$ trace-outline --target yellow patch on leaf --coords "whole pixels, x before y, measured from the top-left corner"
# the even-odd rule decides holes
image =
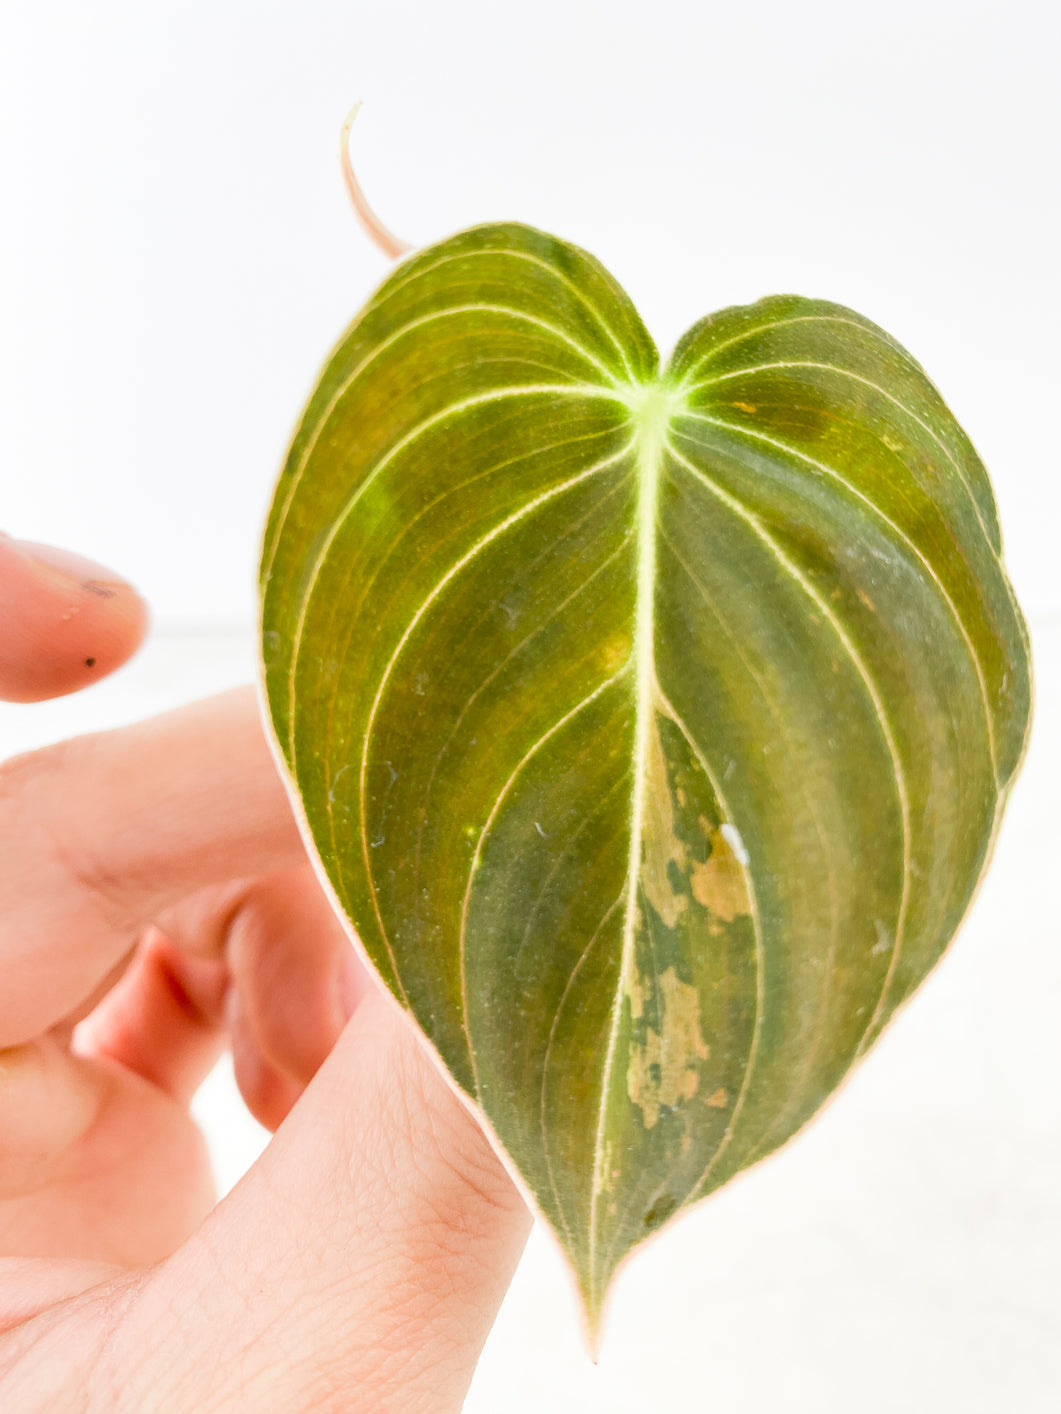
[[[699,994],[695,987],[680,980],[671,966],[659,978],[662,1000],[660,1030],[648,1028],[644,1043],[632,1045],[627,1072],[627,1091],[631,1102],[640,1108],[644,1127],[649,1130],[656,1126],[663,1108],[673,1108],[681,1102],[691,1100],[697,1093],[700,1081],[700,1063],[709,1058],[710,1050],[701,1033]]]
[[[750,913],[750,900],[746,877],[730,843],[718,829],[710,832],[710,854],[705,862],[694,866],[691,877],[691,890],[696,901],[722,921],[727,923]]]

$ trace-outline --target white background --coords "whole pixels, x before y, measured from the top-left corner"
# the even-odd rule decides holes
[[[926,366],[986,459],[997,491],[1011,575],[1033,626],[1039,688],[1036,735],[987,884],[955,950],[826,1114],[790,1148],[682,1220],[625,1270],[597,1369],[580,1352],[568,1284],[548,1240],[537,1235],[489,1344],[467,1410],[656,1411],[681,1398],[683,1408],[732,1414],[1052,1411],[1061,1403],[1061,1104],[1061,937],[1050,887],[1061,848],[1061,586],[1055,545],[1061,510],[1057,447],[1061,129],[1061,9],[1042,3],[672,0],[397,3],[327,0],[136,4],[3,0],[0,36],[0,525],[12,534],[80,548],[133,578],[156,608],[154,644],[116,679],[71,702],[1,710],[2,752],[183,701],[253,673],[253,588],[258,535],[287,437],[328,348],[387,269],[350,217],[335,161],[338,126],[353,99],[366,100],[353,145],[366,191],[390,226],[417,243],[490,218],[527,220],[587,246],[624,282],[664,350],[705,311],[784,289],[850,303],[897,335]],[[261,1142],[218,1075],[203,1106],[226,1183]]]

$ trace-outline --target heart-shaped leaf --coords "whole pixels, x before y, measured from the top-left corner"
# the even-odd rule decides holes
[[[416,1017],[458,1085],[474,1101],[571,1259],[592,1326],[618,1261],[667,1218],[783,1143],[813,1114],[935,962],[960,922],[983,870],[1026,735],[1031,697],[1026,633],[1002,568],[993,492],[971,445],[920,368],[894,340],[854,312],[823,302],[784,296],[713,315],[690,330],[665,368],[629,299],[598,263],[579,249],[522,225],[490,225],[462,233],[403,262],[369,302],[329,360],[292,443],[268,524],[262,570],[264,663],[276,738],[333,892],[390,990]]]

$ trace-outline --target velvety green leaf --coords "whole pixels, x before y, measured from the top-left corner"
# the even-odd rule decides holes
[[[626,294],[589,255],[518,224],[468,230],[403,262],[373,297],[331,356],[295,436],[268,523],[262,570],[264,663],[275,733],[330,885],[387,985],[414,1014],[460,1087],[475,1101],[572,1261],[592,1325],[617,1262],[671,1215],[786,1141],[821,1104],[936,960],[958,926],[984,867],[1028,728],[1030,689],[1026,634],[1003,570],[992,489],[971,445],[916,362],[882,330],[841,306],[787,296],[720,312],[691,329],[665,370]]]

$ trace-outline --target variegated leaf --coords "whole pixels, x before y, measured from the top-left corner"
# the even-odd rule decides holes
[[[1028,641],[1004,571],[993,494],[974,450],[922,370],[896,342],[857,313],[819,301],[783,296],[711,316],[688,333],[665,368],[629,299],[593,258],[560,240],[519,225],[491,225],[462,233],[403,262],[371,299],[330,358],[296,433],[269,518],[262,568],[264,666],[275,736],[332,890],[388,987],[418,1020],[456,1082],[474,1101],[571,1259],[592,1326],[618,1261],[668,1217],[783,1143],[812,1115],[931,967],[956,930],[983,870],[1027,732],[1030,704]]]

